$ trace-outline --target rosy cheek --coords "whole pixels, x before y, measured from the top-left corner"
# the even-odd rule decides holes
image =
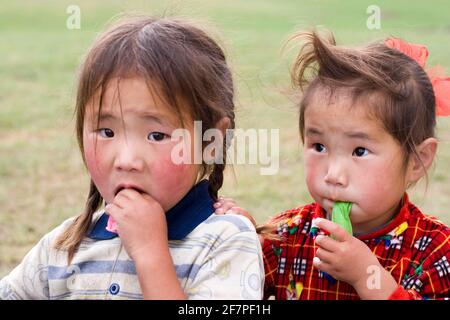
[[[194,165],[186,164],[181,164],[177,165],[172,163],[170,159],[166,161],[160,161],[160,163],[154,165],[151,169],[152,173],[151,176],[153,188],[153,193],[152,195],[166,210],[175,204],[191,189],[195,182],[197,169],[195,169]]]
[[[102,180],[101,182],[103,175],[102,165],[100,160],[98,156],[97,158],[98,153],[91,144],[86,144],[85,147],[84,152],[86,163],[89,173],[91,177],[98,187],[100,187]]]
[[[314,189],[314,187],[318,178],[318,165],[316,161],[307,155],[305,158],[305,168],[306,182],[309,189]]]
[[[359,184],[357,186],[359,201],[361,206],[368,212],[372,212],[376,213],[384,210],[385,208],[390,206],[391,198],[395,197],[396,193],[392,183],[392,172],[389,172],[385,166],[372,166],[374,167],[364,169],[365,174],[360,174],[365,178],[359,180]]]
[[[166,180],[171,181],[177,180],[181,182],[186,179],[186,175],[187,176],[192,165],[186,164],[174,164],[170,161],[163,161],[159,164],[153,168],[153,173],[156,175],[161,176],[166,178]]]
[[[366,168],[366,175],[365,173],[366,178],[363,180],[369,190],[381,192],[386,192],[389,187],[389,183],[386,183],[392,179],[392,176],[389,170],[390,169],[380,165],[375,165],[370,168]]]

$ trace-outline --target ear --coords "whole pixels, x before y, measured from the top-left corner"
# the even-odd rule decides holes
[[[231,121],[229,117],[223,117],[216,123],[215,128],[220,129],[222,133],[225,138],[226,130],[230,128],[231,124]]]
[[[412,154],[409,161],[408,166],[408,170],[407,174],[408,182],[414,183],[424,176],[429,168],[433,162],[434,158],[436,154],[438,142],[436,138],[427,138],[420,144],[416,148],[417,154]]]
[[[203,150],[203,161],[208,164],[215,163],[223,163],[224,160],[222,158],[224,151],[224,140],[227,139],[226,130],[230,128],[231,122],[230,118],[226,117],[222,117],[215,125],[214,128],[208,129],[204,134],[204,138],[209,139],[214,136],[214,141],[206,146]],[[211,135],[207,134],[211,131]],[[219,130],[220,134],[216,131]],[[216,157],[220,157],[219,159]]]

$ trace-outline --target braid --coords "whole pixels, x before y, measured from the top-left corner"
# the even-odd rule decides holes
[[[212,169],[212,171],[209,177],[210,186],[209,187],[209,193],[216,201],[218,197],[218,192],[222,186],[224,178],[223,173],[226,167],[226,163],[227,151],[231,145],[231,142],[234,135],[235,122],[234,121],[234,112],[229,112],[231,113],[227,115],[230,121],[230,128],[225,129],[225,135],[223,141],[222,154],[221,158],[216,157],[216,160]]]
[[[68,252],[68,265],[71,261],[82,240],[86,235],[91,225],[92,219],[94,213],[100,206],[103,200],[100,194],[95,185],[91,179],[89,193],[84,212],[78,216],[56,240],[54,246],[56,249],[65,250]]]
[[[213,200],[217,200],[218,196],[218,190],[222,187],[223,183],[223,172],[225,168],[225,164],[214,164],[214,166],[212,172],[209,177],[209,183],[210,181],[209,187],[209,191],[210,195],[215,199]]]

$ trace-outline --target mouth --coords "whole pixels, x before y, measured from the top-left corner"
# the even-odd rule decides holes
[[[325,201],[325,205],[328,205],[330,208],[331,209],[334,207],[335,203],[340,202],[352,202],[347,200],[337,199],[326,198],[324,199]]]
[[[127,184],[121,184],[115,189],[114,196],[115,196],[123,190],[126,189],[132,189],[140,193],[146,193],[143,190],[135,185]]]

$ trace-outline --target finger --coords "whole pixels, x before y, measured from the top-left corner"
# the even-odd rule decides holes
[[[131,201],[132,202],[137,201],[141,196],[141,194],[135,190],[133,189],[123,189],[116,195],[113,201],[113,203],[120,207],[121,209],[128,207]]]
[[[315,256],[319,258],[322,262],[330,264],[333,260],[334,254],[321,248],[320,248],[318,249],[317,250]]]
[[[105,212],[109,215],[111,216],[116,220],[120,219],[120,211],[123,209],[121,208],[115,204],[113,203],[111,203],[105,206]]]
[[[222,204],[227,203],[234,203],[235,205],[235,200],[232,198],[227,197],[223,196],[219,196],[217,200],[217,202]]]
[[[215,210],[215,214],[220,215],[226,214],[225,213],[225,211],[221,208],[219,208]]]
[[[216,210],[215,211],[216,214],[224,214],[234,206],[236,205],[235,201],[231,198],[227,198],[223,196],[221,196],[217,199],[219,200],[213,204],[213,206]]]
[[[146,200],[147,201],[151,203],[153,203],[154,202],[159,204],[152,196],[146,193],[140,193],[139,196],[140,196]]]
[[[141,193],[136,190],[132,189],[125,189],[118,193],[114,200],[115,204],[122,208],[125,208],[129,206],[131,201],[132,202],[140,201],[143,199],[150,203],[153,203],[157,201],[152,197],[146,193]]]
[[[313,259],[313,266],[319,269],[320,269],[323,264],[324,264],[320,258],[316,256]]]
[[[322,235],[317,235],[315,242],[319,247],[331,252],[335,252],[337,251],[339,247],[339,243],[335,240],[329,237]]]
[[[323,261],[319,258],[316,255],[313,259],[313,266],[320,270],[329,274],[332,275],[333,271],[333,267],[330,264]]]
[[[326,231],[332,235],[337,241],[342,242],[349,240],[352,236],[347,231],[337,224],[329,220],[321,218],[318,218],[315,220],[317,227]]]
[[[125,188],[127,189],[123,189],[115,196],[117,197],[119,196],[124,197],[128,199],[133,200],[137,198],[141,193],[134,189],[130,188]]]
[[[122,209],[126,208],[127,204],[128,203],[133,200],[128,198],[125,194],[119,193],[119,195],[118,193],[114,199],[112,204],[113,204]]]
[[[232,202],[226,202],[221,205],[221,208],[226,212],[233,208],[234,207],[236,207],[236,203]]]

